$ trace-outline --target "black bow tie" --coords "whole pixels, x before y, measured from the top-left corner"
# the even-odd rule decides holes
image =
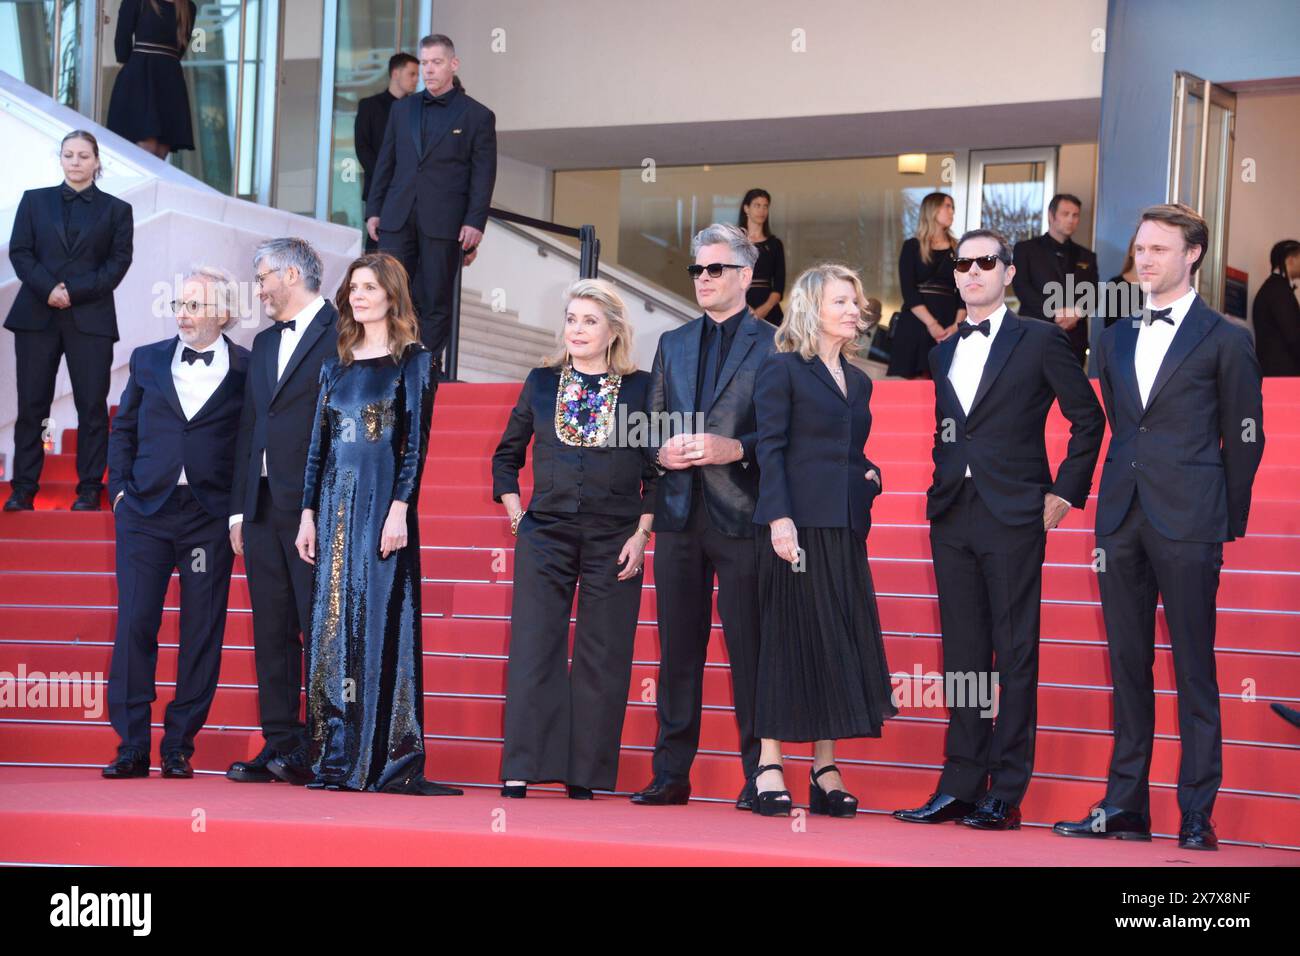
[[[958,332],[961,338],[964,339],[974,332],[978,331],[986,337],[990,335],[991,326],[989,319],[985,319],[978,323],[971,323],[967,321],[963,321],[958,328]]]
[[[1172,311],[1172,307],[1159,310],[1148,310],[1143,313],[1142,320],[1144,325],[1149,326],[1155,321],[1162,321],[1166,322],[1172,326],[1175,324],[1171,316]]]
[[[182,361],[192,365],[197,360],[201,359],[206,366],[211,366],[214,356],[214,352],[210,350],[202,352],[198,352],[188,346],[183,350],[182,357]]]
[[[427,106],[431,105],[446,106],[454,92],[454,88],[442,94],[437,96],[432,95],[426,88],[423,95],[423,105]]]
[[[291,320],[278,323],[280,332],[287,330],[296,330],[296,320]]]
[[[61,194],[64,201],[69,202],[79,199],[87,203],[92,202],[92,198],[90,186],[80,191],[74,189],[65,182],[61,187]]]

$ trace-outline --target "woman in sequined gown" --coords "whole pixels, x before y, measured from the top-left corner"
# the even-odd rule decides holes
[[[421,345],[403,266],[390,255],[379,253],[362,256],[350,266],[335,300],[339,314],[339,357],[322,363],[320,393],[306,469],[302,521],[297,541],[300,556],[316,565],[311,637],[307,657],[307,727],[315,788],[439,795],[463,792],[425,780],[418,498],[436,387],[431,353]]]
[[[646,545],[652,527],[657,473],[645,455],[650,374],[637,370],[632,357],[632,334],[624,305],[614,288],[598,279],[583,279],[568,288],[562,341],[546,364],[528,375],[493,459],[493,498],[502,503],[516,537],[502,770],[503,797],[524,798],[528,783],[565,782],[570,799],[591,799],[594,791],[615,789],[622,728],[627,705]],[[519,473],[532,443],[533,485],[528,512],[521,511]],[[578,596],[571,669],[569,665],[570,614],[576,589]]]

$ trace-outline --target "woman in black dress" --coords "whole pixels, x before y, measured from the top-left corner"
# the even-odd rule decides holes
[[[163,159],[172,151],[194,149],[190,106],[180,61],[188,47],[197,9],[192,0],[123,0],[118,15],[115,37],[115,54],[122,66],[115,81],[110,101],[107,123],[109,129]]]
[[[769,223],[771,196],[766,190],[755,188],[749,190],[743,199],[738,223],[758,250],[759,256],[753,267],[753,278],[746,292],[746,303],[756,317],[778,326],[784,318],[780,303],[784,294],[786,281],[786,266],[784,249],[780,239],[771,234]]]
[[[854,817],[858,800],[846,791],[834,760],[835,739],[880,736],[883,721],[896,714],[866,549],[871,504],[882,489],[879,469],[863,454],[871,425],[869,377],[847,360],[856,352],[863,292],[859,277],[847,267],[831,263],[804,271],[792,289],[790,313],[776,334],[776,349],[759,370],[754,398],[757,417],[760,488],[756,511],[761,631],[755,723],[762,744],[753,810],[764,815],[789,815],[792,801],[783,779],[781,742],[814,741],[810,774],[810,813]]]
[[[107,399],[111,380],[114,344],[118,339],[114,292],[133,262],[133,226],[132,205],[98,189],[95,182],[101,171],[97,139],[88,131],[74,130],[62,138],[59,153],[63,174],[62,184],[24,191],[15,213],[8,257],[21,284],[3,326],[14,333],[17,402],[11,496],[3,507],[6,512],[33,509],[45,456],[43,434],[47,426],[61,359],[66,359],[78,418],[77,495],[72,510],[100,510],[107,455],[109,426]]]
[[[612,286],[598,279],[580,279],[568,288],[562,344],[545,364],[529,373],[493,458],[493,498],[504,506],[516,544],[502,768],[502,797],[525,798],[527,783],[564,782],[570,799],[591,799],[594,791],[615,789],[643,576],[644,551],[653,525],[656,472],[644,454],[645,438],[637,439],[636,425],[649,407],[650,374],[636,369],[624,303]],[[521,511],[519,476],[530,441],[533,448],[533,491],[528,512]],[[571,670],[568,661],[570,614],[576,587],[578,598]]]
[[[903,302],[893,333],[888,374],[908,378],[929,377],[928,354],[931,348],[954,333],[966,310],[958,297],[953,273],[956,239],[951,230],[955,209],[952,197],[942,192],[933,192],[924,197],[921,204],[916,235],[903,243],[899,259],[899,273]]]
[[[302,519],[296,543],[301,558],[316,565],[311,635],[307,656],[307,729],[314,788],[440,795],[463,792],[425,780],[418,499],[436,386],[431,353],[422,346],[403,267],[390,255],[380,253],[361,256],[349,268],[337,294],[339,356],[321,364],[321,387],[305,473]]]

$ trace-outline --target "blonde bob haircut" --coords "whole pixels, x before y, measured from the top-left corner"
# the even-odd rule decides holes
[[[860,311],[865,308],[866,298],[860,277],[855,271],[839,263],[824,263],[805,269],[794,282],[790,296],[790,307],[775,335],[776,350],[780,352],[798,352],[805,360],[811,360],[817,353],[821,333],[820,314],[823,298],[830,283],[837,280],[848,282],[853,286],[855,298]],[[853,357],[860,351],[856,339],[846,343],[841,350],[844,356]],[[866,325],[859,319],[859,331],[863,331]]]
[[[625,303],[612,284],[600,278],[577,279],[566,290],[563,298],[565,311],[574,300],[580,299],[592,302],[598,306],[610,327],[611,339],[607,349],[608,370],[621,376],[637,371],[637,366],[633,358],[633,330],[627,319]],[[565,341],[565,331],[562,323],[558,336],[558,343],[554,352],[542,360],[542,367],[567,366],[571,361]]]

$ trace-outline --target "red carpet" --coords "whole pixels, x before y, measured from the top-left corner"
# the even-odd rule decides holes
[[[238,856],[254,827],[269,862],[308,862],[294,835],[310,826],[313,840],[347,854],[374,851],[376,863],[405,859],[401,848],[509,862],[838,862],[1017,863],[1164,862],[1178,853],[1171,842],[1095,849],[1033,829],[997,836],[909,826],[868,814],[860,821],[810,821],[807,834],[708,804],[668,810],[650,826],[642,810],[612,798],[585,805],[547,798],[508,804],[509,818],[524,823],[506,842],[488,828],[496,795],[434,801],[301,792],[279,787],[243,787],[215,778],[180,784],[204,795],[172,802],[173,781],[100,782],[86,771],[0,770],[0,858],[50,862],[164,862],[260,862]],[[499,763],[512,560],[507,524],[489,495],[489,459],[518,385],[449,385],[440,388],[422,497],[426,719],[432,778],[475,784],[495,782]],[[1255,488],[1249,538],[1225,546],[1217,649],[1224,727],[1225,782],[1214,815],[1221,841],[1300,848],[1300,733],[1270,712],[1268,701],[1300,701],[1300,381],[1266,382],[1265,457]],[[1034,779],[1022,808],[1027,824],[1081,817],[1102,794],[1110,750],[1110,679],[1092,558],[1092,505],[1049,536],[1045,571],[1038,749]],[[0,515],[0,674],[107,671],[116,617],[111,515],[46,511]],[[930,384],[884,381],[875,388],[870,456],[881,464],[887,490],[875,503],[869,548],[892,671],[910,677],[939,670],[938,612],[923,511],[933,419]],[[845,742],[838,759],[848,785],[871,811],[918,804],[931,792],[942,757],[944,711],[921,698],[889,724],[881,740]],[[237,560],[218,696],[194,760],[197,769],[218,770],[260,748],[247,586]],[[116,741],[105,715],[40,704],[0,708],[0,764],[34,767],[98,766],[112,757]],[[655,728],[653,691],[658,655],[653,565],[648,563],[618,789],[630,791],[646,783]],[[732,801],[742,784],[721,633],[710,654],[702,749],[692,780],[697,798]],[[1172,662],[1162,618],[1156,655],[1157,739],[1152,769],[1153,829],[1162,834],[1176,833],[1177,721]],[[39,508],[67,508],[75,482],[75,434],[65,433],[60,455],[48,457]],[[173,689],[177,616],[174,587],[163,626],[155,725]],[[806,800],[808,747],[795,745],[787,776],[797,803]],[[189,838],[189,811],[201,805],[223,826]],[[1068,433],[1054,413],[1048,452],[1059,461]],[[316,815],[321,800],[331,802],[328,820]],[[1206,862],[1230,863],[1226,849]],[[835,840],[817,839],[834,823]]]

